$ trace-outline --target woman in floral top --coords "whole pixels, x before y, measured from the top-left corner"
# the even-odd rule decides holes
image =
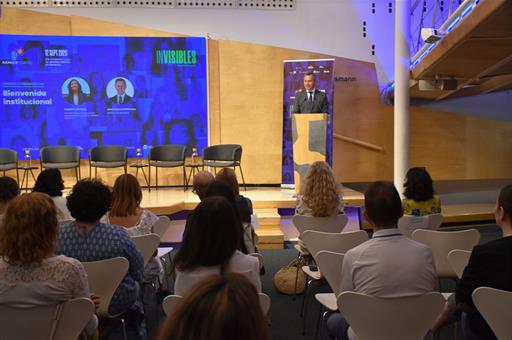
[[[406,215],[410,215],[421,216],[441,213],[441,203],[440,198],[436,195],[434,195],[433,183],[429,174],[425,168],[421,167],[410,168],[407,173],[406,180],[404,185],[405,189],[404,193],[405,197],[402,202],[404,213]]]

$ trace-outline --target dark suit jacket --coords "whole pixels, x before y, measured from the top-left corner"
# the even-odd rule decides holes
[[[308,101],[308,95],[305,89],[296,94],[296,95],[292,110],[292,113],[328,113],[328,104],[327,97],[325,93],[316,89],[315,88],[314,94],[314,98],[313,102]]]
[[[131,101],[132,97],[128,95],[125,93],[122,103],[119,104],[125,104]],[[117,95],[114,96],[109,98],[109,99],[112,103],[116,103],[117,105]]]
[[[79,93],[78,96],[78,104],[83,104],[87,99],[87,98],[84,93]],[[65,96],[65,99],[68,103],[73,104],[74,104],[73,95],[69,94],[70,95]]]
[[[484,286],[508,291],[512,291],[512,236],[503,238],[481,245],[475,246],[471,254],[469,262],[457,287],[456,292],[456,299],[457,303],[464,303],[470,306],[473,311],[467,315],[470,329],[482,339],[496,339],[495,335],[477,310],[472,300],[472,294],[475,289],[479,287]]]

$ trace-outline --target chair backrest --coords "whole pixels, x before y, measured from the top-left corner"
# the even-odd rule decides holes
[[[203,149],[203,159],[206,160],[229,161],[233,161],[240,162],[242,155],[242,146],[237,144],[223,144],[221,145],[215,145],[207,147],[208,148]]]
[[[349,250],[368,240],[368,235],[366,231],[362,230],[343,233],[328,233],[311,230],[308,230],[303,233],[302,238],[303,241],[308,250],[315,259],[319,251],[327,251],[344,254]]]
[[[17,151],[11,149],[5,148],[0,148],[0,164],[5,164],[16,163],[18,160],[18,156]]]
[[[432,250],[435,262],[437,273],[439,277],[449,277],[456,278],[456,274],[448,262],[448,254],[451,250],[458,249],[471,251],[476,244],[478,244],[480,238],[480,234],[477,229],[472,229],[460,231],[443,232],[423,229],[416,229],[412,235],[412,239],[425,244],[429,246]]]
[[[435,230],[439,228],[442,223],[443,218],[442,214],[433,214],[431,215],[418,216],[410,215],[405,215],[400,218],[398,222],[398,227],[402,234],[410,238],[414,230],[419,229],[428,229]]]
[[[64,146],[46,146],[40,149],[40,159],[42,163],[61,163],[80,162],[80,149],[75,146]]]
[[[158,235],[159,235],[161,239],[168,229],[170,225],[170,220],[168,216],[159,216],[157,220],[155,222],[153,226],[153,232]]]
[[[94,312],[94,305],[92,301],[86,298],[76,298],[57,305],[52,305],[32,307],[16,307],[0,305],[0,338],[3,339],[60,340],[77,339]]]
[[[113,295],[119,285],[127,273],[129,267],[129,263],[127,259],[123,257],[116,257],[114,258],[91,262],[84,262],[82,263],[87,273],[89,286],[91,292],[100,297],[100,304],[96,314],[99,316],[109,316],[108,312],[108,308]]]
[[[498,340],[508,340],[512,339],[512,324],[509,319],[510,306],[512,306],[512,292],[497,289],[488,287],[479,287],[473,291],[472,296],[473,301],[478,310],[490,327],[496,336]]]
[[[162,303],[162,307],[166,316],[170,316],[175,309],[179,302],[181,301],[182,297],[177,295],[170,295],[165,297]],[[263,293],[258,293],[259,303],[264,315],[267,315],[271,305],[271,300],[269,296]]]
[[[469,261],[469,259],[471,255],[471,251],[457,249],[450,251],[448,254],[448,262],[456,274],[459,279],[461,278],[465,268],[467,265]]]
[[[259,300],[260,306],[262,310],[264,315],[267,315],[269,311],[271,304],[271,300],[269,296],[264,293],[258,293]]]
[[[100,146],[96,146],[89,150],[90,156],[90,160],[97,162],[112,162],[127,161],[127,149],[125,146],[109,145],[102,145]]]
[[[359,340],[422,340],[431,326],[442,311],[445,301],[441,293],[433,292],[422,295],[398,298],[380,298],[359,293],[353,292],[344,292],[339,295],[337,300],[339,309],[347,321]]]
[[[138,236],[131,237],[138,249],[141,253],[144,259],[144,265],[146,265],[150,259],[157,249],[160,243],[160,239],[159,235],[153,233],[149,234]]]
[[[168,144],[162,145],[152,147],[149,151],[149,159],[157,161],[184,161],[185,159],[186,146],[183,145]]]
[[[164,312],[166,316],[170,316],[176,307],[179,302],[181,301],[182,297],[178,295],[167,295],[162,302],[162,307]]]
[[[316,256],[316,262],[320,271],[327,281],[333,292],[337,295],[342,291],[340,291],[341,285],[341,274],[344,254],[334,252],[326,251],[319,251]]]
[[[325,217],[316,217],[301,215],[295,215],[292,220],[295,226],[301,235],[304,231],[308,230],[312,230],[331,233],[340,233],[348,222],[348,217],[344,214],[338,214],[333,216]]]

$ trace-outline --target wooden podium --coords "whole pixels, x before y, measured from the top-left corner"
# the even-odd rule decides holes
[[[328,114],[322,113],[303,113],[301,114],[292,114],[292,134],[293,150],[294,172],[295,188],[296,192],[300,192],[300,186],[311,164],[316,161],[326,161],[327,141]]]

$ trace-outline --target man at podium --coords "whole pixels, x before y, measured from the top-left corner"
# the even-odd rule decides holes
[[[328,102],[327,97],[325,93],[315,88],[316,82],[315,75],[311,72],[309,72],[304,75],[303,83],[304,81],[304,90],[302,90],[296,94],[294,103],[292,109],[292,113],[328,113]]]

